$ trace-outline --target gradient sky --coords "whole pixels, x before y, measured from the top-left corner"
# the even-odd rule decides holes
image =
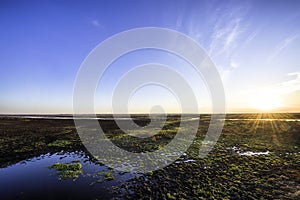
[[[0,6],[0,113],[71,113],[73,86],[78,69],[85,58],[94,47],[107,38],[119,32],[138,27],[161,27],[173,29],[188,35],[199,43],[208,53],[216,65],[223,80],[227,101],[227,112],[247,112],[259,109],[274,109],[270,111],[300,111],[300,1],[295,0],[269,1],[265,0],[247,1],[123,1],[2,1]],[[147,88],[137,94],[135,102],[130,104],[132,111],[141,112],[147,111],[149,103],[154,102],[171,106],[168,111],[172,111],[174,99],[161,88]],[[110,112],[109,99],[112,83],[125,72],[126,67],[119,69],[117,65],[111,67],[111,72],[107,73],[103,80],[107,85],[106,89],[98,88],[98,93],[103,93],[107,98],[96,97],[97,112]],[[168,63],[168,57],[175,63],[171,56],[165,55],[161,57],[161,52],[139,52],[133,56],[118,60],[119,64],[128,66],[139,63],[154,61]],[[197,85],[194,89],[200,88],[196,96],[201,99],[200,111],[207,112],[210,105],[207,93]],[[153,97],[153,90],[157,91]],[[193,79],[192,74],[188,78]],[[184,64],[177,69],[183,68]]]

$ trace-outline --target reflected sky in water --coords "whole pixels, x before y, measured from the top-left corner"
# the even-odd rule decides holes
[[[136,175],[127,173],[121,174],[108,169],[107,166],[92,162],[88,156],[86,156],[84,152],[73,152],[69,153],[61,152],[53,154],[47,154],[17,163],[8,167],[0,169],[0,189],[1,199],[31,199],[35,198],[44,199],[105,199],[112,197],[111,188],[113,186],[117,186]],[[83,173],[79,175],[79,178],[75,180],[70,179],[64,180],[60,180],[55,170],[47,168],[55,163],[70,163],[76,161],[81,161]],[[104,177],[104,173],[110,171],[112,172],[115,179],[110,181],[105,181]],[[103,181],[96,182],[101,179]]]

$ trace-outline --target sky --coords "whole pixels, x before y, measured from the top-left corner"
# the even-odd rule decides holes
[[[72,113],[73,97],[73,89],[77,74],[83,61],[97,45],[113,35],[133,28],[150,27],[158,27],[172,29],[187,35],[197,42],[208,54],[216,66],[223,82],[226,99],[226,112],[254,112],[258,111],[281,112],[296,112],[300,110],[300,1],[295,0],[269,1],[265,0],[249,1],[173,1],[169,0],[151,1],[142,0],[114,1],[15,1],[1,0],[0,6],[0,113]],[[112,64],[102,78],[95,94],[95,112],[102,113],[108,113],[112,111],[111,104],[113,89],[119,78],[136,65],[153,62],[167,64],[174,67],[178,72],[182,73],[191,85],[199,102],[199,112],[211,112],[211,103],[209,93],[204,83],[189,70],[190,66],[175,56],[168,53],[150,49],[138,52],[134,52],[122,57]],[[175,96],[165,89],[156,85],[145,87],[136,92],[128,102],[130,112],[148,112],[153,105],[161,105],[166,108],[166,112],[177,112],[180,106]]]

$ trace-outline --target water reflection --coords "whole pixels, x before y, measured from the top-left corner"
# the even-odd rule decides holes
[[[238,155],[245,156],[250,156],[263,155],[267,155],[271,153],[270,151],[257,152],[249,151],[244,151],[235,146],[231,147],[226,148],[226,149],[234,152],[238,154]]]
[[[116,172],[102,164],[92,161],[85,153],[80,151],[81,152],[62,152],[51,154],[50,153],[29,159],[4,168],[0,169],[0,189],[1,199],[45,199],[43,198],[52,199],[107,199],[113,196],[111,188],[112,186],[117,187],[122,184],[126,183],[128,179],[138,176],[137,174],[123,173]],[[72,163],[74,161],[82,165],[82,172],[76,180],[75,179],[59,180],[59,177],[54,169],[49,169],[48,167],[56,163]],[[111,179],[107,180],[104,176],[108,173],[114,176],[114,180]]]

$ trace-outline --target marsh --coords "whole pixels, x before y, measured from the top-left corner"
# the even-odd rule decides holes
[[[0,123],[0,149],[0,194],[3,199],[29,199],[36,198],[59,199],[114,199],[147,199],[152,198],[175,199],[181,198],[188,199],[195,198],[199,199],[214,198],[246,199],[267,198],[295,199],[299,198],[300,184],[300,114],[228,114],[226,118],[222,134],[214,148],[205,158],[199,158],[197,154],[207,130],[211,115],[200,115],[198,132],[193,143],[185,153],[169,166],[146,174],[130,172],[120,172],[109,166],[105,165],[99,160],[93,157],[82,144],[75,127],[72,119],[65,116],[1,116]],[[169,115],[165,125],[159,133],[151,137],[138,140],[127,135],[119,129],[114,120],[106,115],[94,120],[98,120],[107,137],[120,147],[133,152],[144,152],[153,151],[167,144],[171,141],[175,134],[179,125],[179,116]],[[135,122],[141,125],[148,124],[146,116],[134,116]]]

